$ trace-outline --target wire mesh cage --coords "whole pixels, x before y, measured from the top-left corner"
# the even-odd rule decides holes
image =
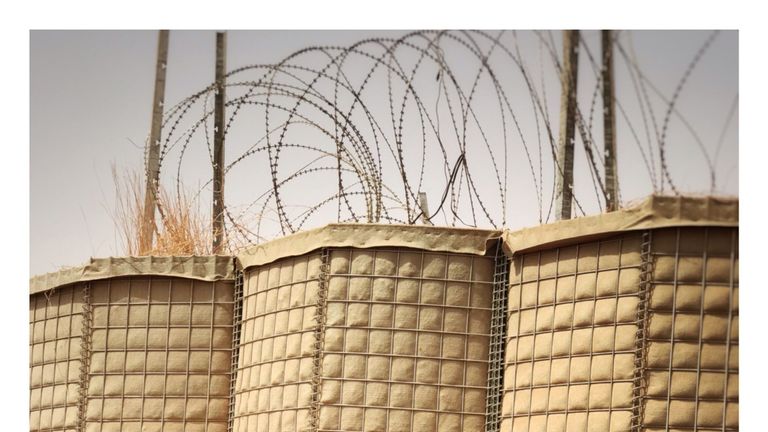
[[[368,224],[336,224],[296,234],[245,250],[237,257],[155,257],[96,260],[84,267],[32,279],[30,290],[30,431],[482,431],[738,431],[739,333],[738,201],[709,198],[653,197],[635,208],[513,232]]]
[[[235,371],[236,381],[234,388],[233,431],[266,430],[271,423],[273,430],[282,430],[290,425],[307,424],[311,400],[316,299],[320,261],[319,255],[314,254],[309,256],[287,259],[269,266],[252,270],[246,270],[243,275],[242,318],[239,324],[240,339],[237,347],[239,362]]]
[[[232,280],[198,280],[168,271],[158,272],[147,260],[139,259],[132,275],[108,270],[101,268],[80,269],[82,273],[104,271],[96,280],[82,281],[32,294],[30,298],[31,353],[30,366],[30,431],[223,431],[227,429],[233,313]],[[231,259],[213,258],[222,264],[231,263]]]
[[[510,287],[504,403],[502,409],[502,430],[628,430],[632,414],[636,324],[641,269],[640,248],[642,236],[635,234],[626,237],[597,242],[584,243],[521,255],[514,259]]]
[[[647,357],[645,362],[646,378],[642,424],[645,430],[738,430],[738,239],[738,230],[725,228],[677,228],[652,232],[653,277],[648,304],[648,328],[645,336]]]
[[[243,315],[233,431],[301,430],[380,430],[385,431],[438,430],[482,430],[485,420],[495,255],[486,253],[484,241],[479,254],[459,253],[411,247],[326,247],[244,270]],[[450,249],[450,230],[446,230],[444,247]],[[397,231],[389,227],[389,234],[396,236]],[[348,234],[354,234],[354,227],[348,227]]]
[[[38,294],[30,297],[30,315],[29,320],[30,332],[30,430],[39,431],[65,431],[74,430],[78,425],[78,406],[80,402],[81,337],[83,324],[83,290],[69,287],[47,294]]]
[[[644,203],[646,208],[544,226],[506,237],[510,248],[519,247],[513,255],[509,290],[504,398],[501,409],[502,430],[521,431],[630,431],[738,430],[738,223],[737,202],[702,198],[653,198]]]

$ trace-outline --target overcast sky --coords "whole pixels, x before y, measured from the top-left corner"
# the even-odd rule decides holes
[[[36,274],[82,263],[90,257],[122,254],[120,243],[107,209],[114,207],[114,189],[109,165],[142,169],[142,150],[150,125],[157,33],[153,31],[31,31],[31,72],[30,272]],[[738,32],[730,31],[720,33],[691,75],[679,96],[678,108],[712,154],[722,134],[722,150],[716,163],[718,193],[738,195],[738,110],[728,128],[723,128],[738,91]],[[407,32],[363,31],[231,31],[228,35],[228,66],[230,70],[247,64],[276,62],[307,45],[348,45],[360,39],[379,36],[397,37]],[[669,99],[694,56],[710,33],[705,31],[636,31],[631,34],[642,70],[664,95]],[[214,31],[171,31],[165,105],[170,106],[207,86],[214,78]],[[678,118],[670,123],[669,162],[679,187],[685,192],[708,193],[709,175],[696,143]],[[618,130],[620,179],[624,203],[652,192],[628,128],[620,120]],[[516,228],[536,224],[535,203],[525,187],[516,197],[513,183],[510,187],[509,228]],[[617,97],[625,103],[636,128],[642,126],[634,89],[623,64],[617,61]],[[591,91],[586,60],[583,55],[579,90]],[[557,82],[551,82],[548,91],[555,113],[558,96]],[[229,183],[227,193],[236,197],[248,185]],[[598,32],[583,32],[584,39],[598,48]],[[523,128],[534,129],[533,120],[522,116]],[[581,109],[588,109],[589,96],[580,94]],[[585,202],[589,214],[597,211],[596,203]],[[530,33],[522,32],[520,38],[534,40]],[[589,174],[578,171],[583,185]],[[540,60],[533,55],[530,61],[535,66]],[[201,150],[199,161],[208,156]]]

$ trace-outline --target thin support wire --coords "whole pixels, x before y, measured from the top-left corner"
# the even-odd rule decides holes
[[[88,398],[88,389],[92,347],[93,310],[91,304],[91,287],[90,283],[85,283],[82,292],[82,311],[81,324],[82,326],[80,344],[81,348],[81,354],[79,374],[78,399],[77,407],[78,409],[78,417],[76,430],[79,432],[85,431],[86,427],[86,413]]]
[[[503,242],[499,239],[496,250],[494,278],[492,293],[492,308],[490,334],[486,408],[485,432],[500,432],[501,420],[501,406],[503,395],[504,361],[505,354],[508,299],[509,275],[509,261],[502,249]]]
[[[646,375],[647,341],[648,336],[647,332],[649,295],[653,277],[653,265],[651,251],[652,235],[649,230],[642,233],[641,250],[640,283],[637,294],[639,299],[636,318],[637,329],[635,339],[635,354],[633,380],[632,413],[630,430],[639,432],[642,428],[644,401],[646,390]]]
[[[734,298],[734,278],[735,256],[737,249],[735,243],[738,233],[734,229],[731,233],[730,257],[729,261],[730,267],[728,294],[728,320],[726,338],[726,352],[724,364],[725,366],[725,381],[723,387],[722,430],[724,432],[727,430],[727,419],[729,375],[733,372],[729,370],[730,368],[730,359],[732,340],[732,329]]]
[[[232,340],[232,357],[230,372],[230,381],[227,431],[232,432],[234,429],[234,423],[236,404],[236,388],[240,349],[243,303],[243,284],[244,278],[243,271],[236,269],[233,302],[233,317]]]
[[[320,404],[322,380],[322,369],[326,316],[326,305],[328,285],[330,270],[330,253],[328,248],[321,249],[321,258],[320,271],[318,275],[319,284],[317,293],[316,312],[315,317],[316,323],[314,331],[314,341],[312,363],[311,396],[311,400],[309,416],[309,430],[313,431],[318,430],[320,415]]]

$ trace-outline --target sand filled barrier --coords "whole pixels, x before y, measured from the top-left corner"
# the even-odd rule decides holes
[[[230,257],[154,257],[94,260],[86,266],[39,277],[32,280],[30,300],[30,389],[30,431],[225,431],[227,426],[232,349],[233,265]]]
[[[501,429],[517,431],[614,430],[738,430],[738,202],[733,200],[652,197],[637,207],[604,215],[579,219],[506,234],[505,245],[512,256],[508,310],[507,340]]]
[[[152,257],[95,259],[85,266],[36,277],[30,281],[30,431],[628,431],[738,431],[738,279],[738,200],[655,196],[623,210],[516,231],[445,228],[421,225],[333,224],[247,248],[234,257]]]
[[[335,225],[259,247],[238,257],[244,266],[242,330],[237,378],[234,424],[235,431],[300,430],[356,430],[419,431],[481,430],[485,422],[489,333],[495,257],[487,249],[495,245],[499,232],[406,226],[356,225]],[[272,249],[289,257],[281,258],[270,254]]]

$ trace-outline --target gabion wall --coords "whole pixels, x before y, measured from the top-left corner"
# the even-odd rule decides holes
[[[31,373],[30,430],[37,431],[227,431],[232,333],[232,281],[207,282],[180,278],[137,276],[116,278],[80,283],[30,296]]]
[[[682,430],[719,431],[738,430],[738,230],[721,228],[679,228],[654,231],[652,237],[653,278],[650,285],[644,366],[645,372],[642,425],[648,431]]]
[[[301,430],[385,430],[389,431],[434,430],[481,430],[485,422],[489,328],[494,258],[490,257],[389,248],[364,249],[334,248],[245,270],[240,358],[237,374],[234,431]]]
[[[632,413],[633,385],[638,294],[641,279],[640,234],[621,238],[562,247],[521,255],[514,259],[510,284],[504,392],[502,411],[502,430],[536,431],[628,430]]]
[[[505,373],[501,431],[623,431],[738,430],[738,228],[701,227],[660,229],[614,236],[603,240],[542,249],[514,257],[510,284]]]
[[[36,294],[30,297],[29,335],[30,341],[30,431],[75,431],[78,425],[78,407],[80,399],[81,347],[81,337],[83,325],[82,313],[83,309],[82,290],[74,287],[68,287],[53,292]]]
[[[731,200],[653,197],[640,206],[618,212],[514,232],[340,223],[248,249],[234,260],[230,257],[153,257],[94,260],[86,266],[32,279],[30,287],[30,431],[119,431],[485,431],[738,431],[738,202]]]

